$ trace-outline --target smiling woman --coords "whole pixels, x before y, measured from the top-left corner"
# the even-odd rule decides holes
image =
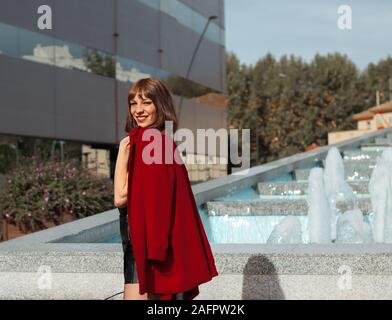
[[[152,103],[151,99],[144,97],[143,94],[140,94],[141,98],[139,96],[135,96],[135,98],[130,102],[131,108],[131,113],[134,118],[137,121],[138,125],[145,126],[151,125],[155,121],[156,115],[156,108],[154,104]]]
[[[189,180],[187,169],[182,162],[174,141],[166,132],[165,121],[170,122],[174,133],[177,129],[177,122],[172,95],[164,83],[154,77],[139,80],[132,86],[128,94],[129,107],[127,124],[125,130],[129,135],[121,141],[115,172],[115,205],[120,210],[120,228],[124,253],[124,299],[173,300],[193,300],[199,293],[198,285],[211,280],[217,273],[213,256],[196,204]],[[156,144],[155,136],[159,138],[156,146],[164,153],[169,152],[168,157],[177,159],[172,163],[166,163],[166,154],[161,154],[164,163],[146,163],[143,154],[150,142]],[[150,137],[152,133],[155,140],[148,142],[144,139]],[[154,158],[156,151],[154,146]]]
[[[178,121],[176,116],[171,93],[164,83],[153,77],[151,77],[140,80],[132,86],[128,94],[128,103],[129,115],[127,121],[125,130],[128,132],[133,128],[138,126],[143,127],[155,128],[159,130],[165,129],[164,128],[165,121],[171,121],[173,124],[173,131],[177,131],[177,125]]]

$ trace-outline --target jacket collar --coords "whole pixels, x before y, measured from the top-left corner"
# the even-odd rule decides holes
[[[149,129],[150,128],[146,127],[137,126],[133,128],[129,131],[129,137],[131,138],[135,136],[137,136],[141,137],[145,130]],[[161,133],[163,133],[162,131]]]
[[[137,126],[133,128],[129,131],[129,137],[131,138],[136,135],[139,136],[140,134],[140,137],[147,128],[139,126]]]

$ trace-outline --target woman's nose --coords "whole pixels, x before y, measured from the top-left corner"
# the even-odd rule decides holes
[[[144,109],[143,111],[143,106],[140,104],[141,105],[137,104],[136,107],[136,112],[137,114],[142,113],[143,113]]]

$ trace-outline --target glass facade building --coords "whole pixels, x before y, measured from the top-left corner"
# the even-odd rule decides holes
[[[99,145],[109,148],[118,143],[125,134],[125,125],[127,113],[127,93],[132,83],[142,78],[153,76],[163,80],[173,92],[177,109],[181,96],[183,101],[179,128],[188,128],[194,131],[198,128],[226,128],[225,108],[200,103],[198,97],[211,93],[225,94],[225,53],[224,0],[197,1],[193,0],[49,0],[44,2],[51,10],[52,29],[39,29],[37,22],[42,14],[37,12],[42,3],[37,0],[0,0],[0,134],[20,135],[76,141],[83,143]],[[188,79],[186,75],[195,49],[210,16],[216,16],[208,25],[197,52]]]
[[[37,0],[0,0],[0,135],[18,135],[78,142],[111,151],[126,134],[125,125],[128,112],[127,93],[132,83],[142,78],[153,76],[164,81],[173,92],[177,111],[182,98],[182,106],[179,128],[190,128],[195,134],[197,129],[226,128],[225,108],[199,102],[208,100],[199,98],[211,94],[225,94],[225,49],[224,0],[193,1],[188,0],[46,0],[45,4],[50,10],[52,28],[40,30],[38,21],[43,14],[38,9],[43,3]],[[208,25],[195,56],[188,78],[186,76],[196,47],[211,16],[217,16]]]

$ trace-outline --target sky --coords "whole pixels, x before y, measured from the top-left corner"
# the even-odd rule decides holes
[[[225,31],[226,51],[235,53],[243,64],[253,65],[269,51],[276,57],[293,54],[301,57],[306,61],[311,61],[316,53],[324,54],[338,52],[345,54],[362,70],[371,62],[376,63],[381,59],[392,55],[392,0],[252,0],[224,0],[225,6]],[[338,19],[344,19],[337,9],[342,5],[348,5],[351,9],[351,29],[339,29],[338,24]]]

